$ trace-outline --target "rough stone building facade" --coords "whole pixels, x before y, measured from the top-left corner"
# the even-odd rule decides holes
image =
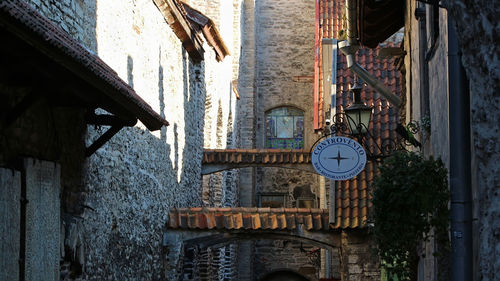
[[[317,138],[311,125],[313,117],[312,83],[314,48],[314,2],[308,1],[244,1],[244,39],[240,77],[241,112],[245,117],[241,125],[242,142],[240,148],[257,149],[309,149]],[[312,200],[311,208],[320,208],[320,191],[319,176],[309,172],[279,168],[244,168],[241,173],[240,183],[241,205],[251,207],[299,207],[298,200],[301,195],[303,199]],[[254,257],[247,260],[247,269],[243,268],[239,273],[246,274],[245,281],[263,277],[268,273],[281,269],[294,270],[314,279],[319,277],[319,258],[319,249],[293,241],[275,240],[247,242],[240,251],[240,256]],[[293,108],[301,111],[303,118],[303,144],[297,147],[266,144],[270,124],[267,118],[272,110],[284,107]],[[267,205],[266,198],[279,201],[272,205]],[[298,77],[310,77],[300,81]],[[313,251],[312,258],[306,254]]]
[[[376,280],[379,276],[376,260],[371,259],[366,227],[369,202],[368,173],[357,181],[342,185],[335,197],[335,225],[331,227],[325,209],[328,204],[325,179],[310,172],[279,168],[257,167],[228,170],[202,176],[203,149],[248,149],[249,154],[265,149],[299,150],[307,152],[319,136],[314,132],[314,104],[315,28],[319,23],[314,15],[319,10],[314,1],[192,0],[188,1],[166,0],[88,1],[8,0],[0,3],[2,32],[22,43],[3,46],[5,65],[1,67],[0,92],[7,103],[1,107],[10,114],[2,115],[1,186],[20,193],[2,193],[1,200],[15,207],[1,209],[11,231],[0,245],[26,262],[21,267],[11,263],[5,267],[19,269],[14,274],[24,281],[43,267],[45,280],[164,280],[270,280],[282,273],[315,280],[324,277],[346,280]],[[226,236],[209,236],[201,231],[200,222],[214,222],[206,219],[214,208],[231,224],[260,228],[256,215],[276,213],[273,221],[290,222],[290,229],[301,229],[305,225],[326,231],[330,244],[311,243],[311,239],[288,239],[267,233],[261,236],[223,241]],[[188,233],[176,232],[169,214],[189,210],[179,221],[198,230]],[[49,98],[32,107],[29,99],[33,87]],[[341,100],[347,100],[350,75],[342,73]],[[386,101],[373,100],[380,112],[390,109]],[[48,241],[50,252],[41,250],[40,241]],[[19,198],[33,201],[25,207],[19,207]],[[30,197],[38,191],[48,191],[40,198]],[[305,212],[311,221],[299,221]],[[25,59],[28,49],[34,62]]]
[[[499,134],[498,121],[498,95],[493,88],[499,81],[499,52],[497,47],[499,27],[493,18],[499,11],[495,1],[468,2],[459,0],[451,1],[424,4],[417,1],[407,1],[401,10],[391,9],[395,16],[385,22],[385,26],[392,24],[400,24],[405,26],[404,51],[404,64],[406,84],[406,117],[421,122],[421,138],[424,154],[442,158],[450,172],[451,208],[452,215],[450,236],[452,240],[451,271],[451,280],[495,280],[499,268],[498,249],[494,245],[498,244],[498,194],[499,146],[497,140]],[[419,279],[424,280],[433,280],[447,271],[446,264],[440,264],[431,254],[437,247],[432,241],[423,246]],[[463,214],[461,218],[453,217],[457,214]],[[381,27],[374,23],[373,28]],[[385,9],[384,14],[390,13]]]
[[[472,206],[472,210],[465,210],[465,221],[469,223],[464,232],[470,247],[465,253],[465,261],[468,267],[451,268],[451,277],[470,274],[472,280],[495,280],[494,276],[499,267],[497,256],[492,249],[491,244],[498,240],[495,235],[498,224],[490,218],[497,216],[498,196],[488,196],[499,184],[494,175],[498,174],[499,165],[495,158],[499,151],[499,146],[494,144],[499,133],[497,121],[499,111],[498,103],[492,102],[497,94],[491,92],[490,83],[498,84],[498,52],[495,48],[493,27],[490,16],[494,13],[493,2],[478,7],[461,6],[460,1],[444,1],[442,6],[424,5],[408,2],[405,14],[405,42],[412,41],[411,46],[406,42],[405,47],[409,55],[404,59],[407,70],[407,96],[412,98],[413,103],[407,107],[408,115],[418,121],[428,116],[430,120],[430,130],[425,140],[425,154],[441,157],[450,170],[451,200],[455,205],[458,185],[465,185],[469,200],[465,206]],[[423,280],[430,280],[447,269],[442,265],[435,271],[435,260],[429,255],[422,261],[423,273]],[[457,139],[465,139],[463,148],[466,152],[464,158],[457,159],[455,155]],[[459,96],[459,91],[465,92],[465,97],[457,103],[453,100],[453,96]],[[463,22],[466,17],[474,17],[473,24]],[[435,245],[426,245],[428,254],[435,249]],[[419,54],[415,46],[423,48],[426,52]],[[454,73],[460,73],[462,82],[458,82]],[[465,162],[463,167],[457,167],[456,161]],[[453,229],[452,239],[461,240],[453,235],[457,230]],[[478,45],[470,46],[471,41],[477,41]],[[419,17],[414,16],[414,11],[419,11]],[[468,38],[472,34],[477,34],[479,37]]]
[[[298,81],[297,76],[313,76],[314,32],[314,16],[315,6],[313,1],[255,1],[255,11],[256,19],[254,24],[255,34],[254,93],[254,112],[255,148],[264,148],[287,149],[292,147],[266,143],[271,124],[275,126],[279,135],[280,125],[278,118],[275,124],[270,123],[268,117],[273,109],[283,107],[296,108],[303,113],[303,146],[292,148],[308,150],[317,138],[311,126],[313,118],[312,81]],[[271,197],[282,201],[273,207],[307,207],[298,205],[300,198],[311,202],[310,208],[320,208],[320,177],[315,173],[279,168],[256,168],[252,173],[254,184],[253,191],[254,197],[252,206],[267,207],[265,200]],[[320,249],[292,241],[268,240],[254,243],[254,278],[261,278],[270,272],[280,269],[293,269],[310,278],[319,278],[319,260]],[[242,192],[249,187],[241,183]]]
[[[8,127],[2,142],[2,167],[17,169],[11,162],[22,155],[55,162],[54,173],[61,176],[53,180],[54,192],[51,196],[61,198],[59,211],[59,199],[47,215],[56,219],[53,223],[40,225],[44,230],[58,235],[47,240],[54,249],[51,260],[63,260],[63,267],[56,266],[50,279],[67,278],[81,277],[87,280],[159,280],[163,278],[163,263],[162,240],[167,213],[171,207],[198,206],[202,204],[201,183],[201,159],[204,145],[223,148],[236,145],[238,140],[236,102],[233,73],[238,71],[239,36],[238,21],[238,4],[223,2],[217,7],[218,11],[231,11],[229,17],[217,18],[218,33],[212,33],[215,44],[207,38],[187,15],[186,9],[179,1],[130,1],[117,3],[110,1],[6,1],[3,16],[14,10],[9,5],[23,7],[34,18],[44,19],[45,23],[68,35],[68,39],[96,62],[128,91],[137,95],[136,100],[145,106],[149,103],[152,114],[160,120],[169,120],[170,125],[151,129],[145,118],[135,127],[123,128],[98,150],[87,157],[85,148],[90,146],[110,129],[106,122],[86,127],[86,115],[98,116],[116,112],[108,110],[106,98],[100,98],[96,104],[84,109],[65,107],[52,109],[51,103],[38,105],[15,121],[14,126]],[[237,173],[227,172],[220,177],[223,183],[222,200],[226,205],[237,204]],[[7,109],[11,109],[25,93],[25,87],[13,86],[8,79],[2,82],[2,96],[8,98]],[[2,171],[2,181],[7,183],[24,181],[23,174],[15,174],[12,180],[3,176],[10,173]],[[79,84],[69,81],[66,91],[78,90]],[[24,22],[36,31],[44,29],[34,23]],[[30,268],[21,268],[20,276],[29,276]],[[231,39],[222,47],[220,39],[226,36]],[[57,87],[60,82],[51,79],[49,87]],[[182,32],[192,32],[194,37],[182,37]],[[44,238],[45,232],[41,232],[38,241]],[[50,166],[41,162],[40,167]],[[53,31],[44,34],[50,37]]]

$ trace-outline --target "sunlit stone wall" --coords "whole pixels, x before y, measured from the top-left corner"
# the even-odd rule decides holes
[[[201,159],[204,146],[212,148],[234,147],[238,141],[238,120],[236,108],[236,96],[232,89],[232,81],[236,79],[240,32],[240,28],[233,28],[233,22],[239,23],[239,4],[226,1],[220,4],[224,11],[216,21],[226,43],[235,56],[230,56],[221,62],[217,62],[212,48],[204,41],[205,59],[200,63],[193,63],[181,43],[152,0],[121,1],[69,0],[62,1],[28,0],[36,9],[66,31],[110,66],[125,81],[157,112],[170,122],[170,126],[152,133],[139,123],[136,127],[123,129],[86,161],[84,175],[78,196],[70,203],[85,205],[80,211],[63,215],[71,217],[68,221],[76,237],[74,245],[77,256],[65,257],[82,266],[85,280],[159,280],[163,273],[162,235],[169,208],[175,207],[201,206]],[[227,205],[237,204],[237,173],[221,174],[221,200]],[[108,129],[104,127],[88,126],[86,140],[87,146]]]

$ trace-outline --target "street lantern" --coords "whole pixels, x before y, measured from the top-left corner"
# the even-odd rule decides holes
[[[362,85],[356,79],[353,86],[350,88],[353,93],[354,99],[352,104],[344,110],[347,117],[348,125],[351,132],[353,136],[359,136],[367,133],[367,131],[371,118],[372,108],[365,105],[361,100],[361,95]]]

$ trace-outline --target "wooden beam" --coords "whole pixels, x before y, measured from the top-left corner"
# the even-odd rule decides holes
[[[11,109],[4,113],[3,124],[2,124],[4,128],[8,128],[32,106],[41,99],[41,95],[36,94],[32,93],[29,93],[18,103]]]
[[[88,113],[85,117],[87,124],[93,125],[106,126],[122,126],[122,127],[126,126],[130,127],[134,126],[137,122],[137,118],[131,117],[132,118],[126,120],[113,115],[108,115],[102,114],[98,115],[93,113]]]
[[[198,62],[202,61],[204,57],[204,50],[201,42],[198,38],[195,31],[190,25],[178,6],[173,0],[153,0],[156,5],[164,17],[166,21],[172,28],[174,32],[181,41],[184,47],[188,52],[193,61]]]
[[[85,155],[87,157],[91,156],[94,153],[108,141],[117,133],[124,127],[122,126],[113,126],[110,128],[93,143],[88,147],[86,148]]]

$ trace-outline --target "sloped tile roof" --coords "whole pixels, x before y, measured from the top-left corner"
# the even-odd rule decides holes
[[[369,210],[371,206],[371,186],[376,170],[377,162],[369,161],[362,172],[356,178],[346,181],[339,181],[336,196],[336,220],[335,227],[338,228],[366,226]],[[387,145],[387,139],[397,140],[398,136],[395,131],[398,121],[398,110],[393,108],[385,98],[378,94],[369,86],[365,86],[361,93],[361,100],[374,109],[369,127],[371,134],[375,137],[375,141],[368,142],[367,148],[376,153],[375,144],[382,146]],[[362,48],[356,54],[357,62],[370,73],[396,94],[400,96],[402,89],[401,74],[396,68],[392,60],[387,59],[383,60],[377,59],[377,53],[380,47],[374,49]],[[319,0],[319,39],[326,38],[337,38],[343,24],[344,0]],[[352,96],[349,91],[349,87],[353,82],[353,74],[347,67],[346,57],[338,51],[337,60],[337,112],[341,112],[352,103]],[[319,80],[322,86],[322,74],[320,65],[320,70],[315,78]],[[399,47],[392,43],[386,43],[384,47]],[[322,87],[319,87],[319,97],[323,100]]]
[[[0,4],[0,27],[41,51],[46,56],[85,81],[100,90],[101,96],[94,97],[99,106],[107,105],[106,110],[110,108],[119,108],[121,113],[124,109],[129,113],[141,120],[148,129],[157,130],[169,123],[152,109],[128,84],[121,80],[115,71],[105,63],[96,55],[90,52],[59,27],[40,14],[24,1],[18,0],[2,0]],[[102,96],[107,97],[104,103]],[[2,44],[10,44],[9,40]],[[88,97],[94,93],[88,93]]]
[[[296,229],[299,225],[303,225],[304,229],[311,231],[323,231],[334,230],[329,224],[329,217],[327,209],[290,208],[204,208],[172,208],[169,213],[168,227],[172,229],[190,229],[194,230],[198,229],[233,230],[291,230]]]
[[[208,17],[203,14],[199,11],[193,8],[186,3],[182,2],[183,10],[185,11],[187,19],[189,19],[194,26],[198,26],[198,29],[202,32],[208,43],[214,50],[216,54],[216,60],[221,61],[225,58],[223,57],[230,55],[229,49],[226,46],[222,37],[213,21]]]
[[[304,164],[311,163],[311,156],[309,151],[303,150],[293,150],[271,149],[205,149],[202,162],[204,164],[241,164],[252,163],[259,164],[257,163],[266,164]]]
[[[204,51],[201,39],[195,28],[192,26],[192,22],[188,19],[187,12],[181,0],[153,0],[159,10],[163,15],[167,23],[169,24],[176,35],[181,41],[184,47],[194,61],[199,62],[204,59]]]
[[[357,10],[358,17],[360,20],[358,22],[358,27],[361,45],[362,44],[369,47],[374,48],[404,26],[404,13],[405,1],[397,0],[390,0],[386,1],[358,1],[359,6]]]

